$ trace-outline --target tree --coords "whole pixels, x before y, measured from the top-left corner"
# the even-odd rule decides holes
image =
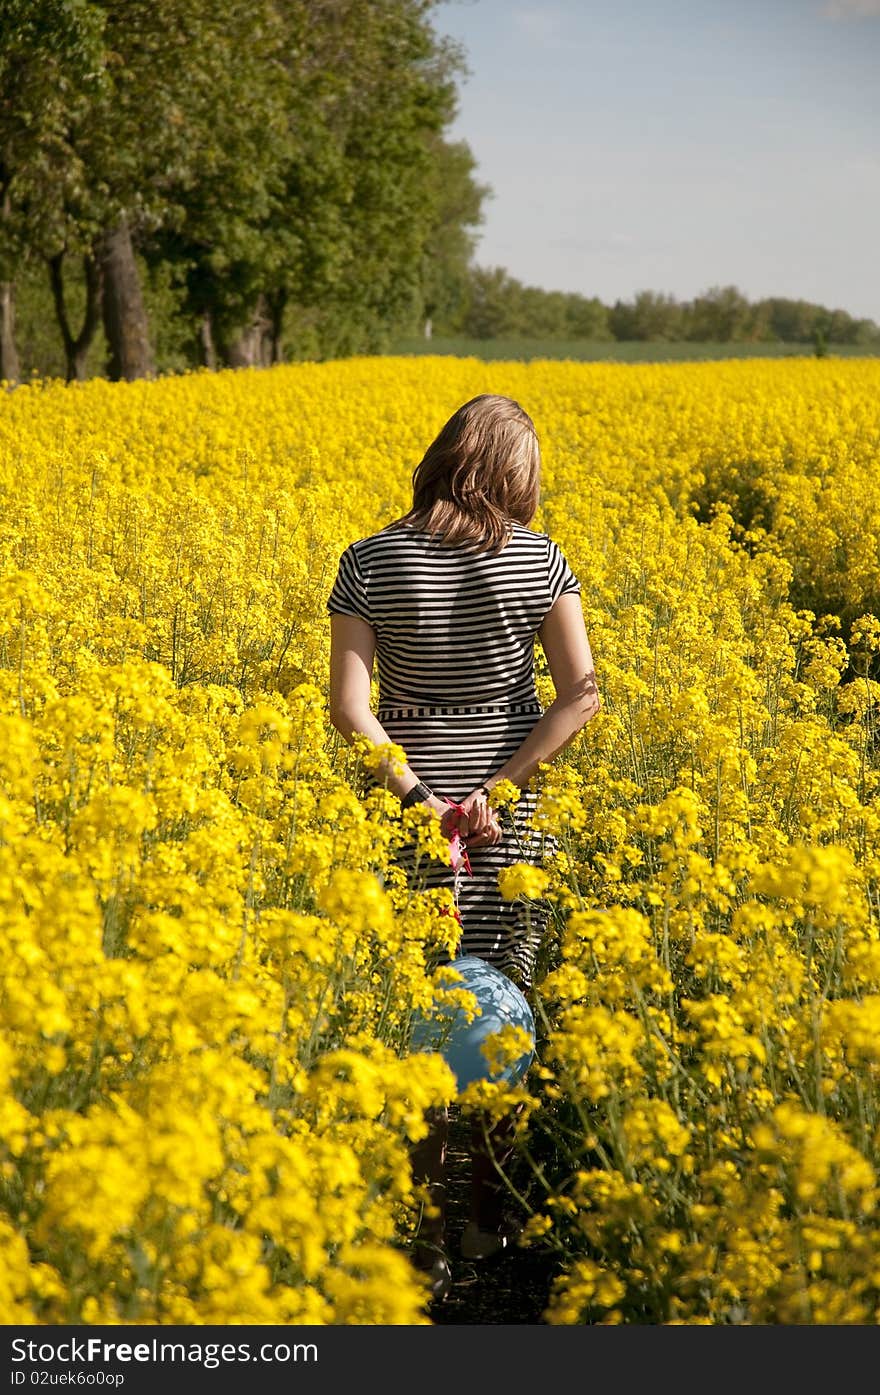
[[[464,141],[449,143],[438,136],[431,140],[432,165],[429,189],[433,212],[423,251],[422,284],[422,310],[426,327],[438,323],[447,330],[458,329],[467,303],[470,269],[476,238],[476,230],[482,221],[482,204],[490,192],[489,187],[475,182],[475,159],[469,147]]]
[[[467,307],[463,327],[466,334],[482,339],[519,334],[522,327],[522,284],[500,267],[485,268],[477,266],[472,269]]]
[[[278,0],[274,90],[282,113],[272,174],[249,201],[236,195],[249,168],[234,150],[188,194],[180,224],[159,231],[146,248],[149,259],[173,262],[193,321],[201,327],[202,354],[234,365],[277,361],[302,331],[323,355],[379,347],[393,329],[422,315],[426,298],[452,292],[456,264],[469,251],[468,227],[478,215],[482,193],[471,179],[473,160],[466,146],[447,146],[442,135],[454,112],[459,52],[435,33],[428,20],[436,0]],[[441,271],[441,240],[446,261]]]
[[[785,342],[804,343],[811,338],[815,318],[816,308],[807,302],[778,297],[772,297],[760,302],[768,314],[769,325],[774,337]]]
[[[465,312],[460,325],[464,332],[479,338],[506,337],[555,338],[610,338],[608,309],[600,300],[577,294],[524,285],[501,267],[487,268],[472,265],[469,275],[469,290]]]
[[[580,339],[609,339],[611,335],[608,309],[599,298],[572,293],[566,297],[566,335]]]
[[[567,297],[565,292],[546,290],[531,286],[522,286],[519,297],[520,319],[520,332],[531,337],[553,339],[563,337],[566,331],[567,321]]]
[[[609,328],[617,340],[671,340],[680,336],[682,307],[674,297],[648,290],[640,290],[630,303],[616,301],[608,315]]]
[[[735,286],[711,287],[691,302],[687,335],[688,339],[706,342],[726,342],[744,337],[750,316],[750,303]]]
[[[50,269],[57,315],[68,352],[68,376],[77,376],[95,322],[94,296],[99,294],[113,377],[139,377],[152,373],[152,354],[134,249],[146,233],[181,217],[179,202],[244,122],[252,134],[256,107],[264,139],[250,151],[251,165],[260,170],[270,158],[273,100],[272,70],[263,60],[275,26],[275,7],[267,0],[220,0],[208,7],[199,0],[63,0],[0,0],[4,72],[18,63],[26,77],[16,84],[0,115],[5,181],[13,217],[31,254],[43,256]],[[90,292],[85,323],[77,336],[67,323],[64,278],[70,258],[79,256]],[[14,140],[15,126],[27,132],[26,140]]]
[[[344,215],[344,237],[340,248],[339,272],[324,292],[323,303],[334,317],[338,351],[382,348],[393,329],[410,324],[422,313],[424,253],[437,216],[436,169],[438,141],[455,113],[456,79],[462,65],[459,47],[437,36],[429,20],[437,0],[385,0],[381,5],[357,0],[336,0],[337,22],[342,21],[345,46],[350,46],[352,32],[357,34],[357,59],[349,65],[328,120],[340,153],[348,194]]]
[[[0,0],[0,221],[0,377],[17,379],[19,370],[15,341],[15,279],[30,259],[56,256],[66,236],[66,221],[62,210],[68,191],[83,183],[83,171],[69,147],[69,125],[90,101],[96,100],[104,78],[101,71],[102,17],[86,0],[69,0],[63,6],[50,0]],[[74,347],[77,341],[67,326],[68,339]]]

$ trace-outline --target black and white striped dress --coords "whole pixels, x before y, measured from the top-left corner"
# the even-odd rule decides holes
[[[543,619],[560,594],[581,589],[558,546],[548,536],[514,524],[510,541],[497,555],[444,545],[436,538],[408,527],[390,527],[350,545],[344,552],[326,608],[365,619],[375,630],[379,698],[377,716],[390,739],[401,746],[412,769],[436,793],[459,801],[497,771],[518,748],[541,715],[534,679],[534,643]],[[548,850],[548,839],[527,827],[537,796],[525,791],[517,804],[514,821],[498,845],[468,850],[473,875],[460,877],[457,896],[463,934],[458,953],[479,955],[528,988],[547,915],[502,898],[496,881],[499,869],[516,861],[540,865]],[[438,863],[426,875],[427,886],[453,885],[453,870]]]

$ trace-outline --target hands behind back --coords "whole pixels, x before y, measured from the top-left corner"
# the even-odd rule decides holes
[[[494,811],[490,809],[484,792],[478,789],[473,791],[464,798],[457,807],[451,807],[439,796],[433,795],[427,803],[440,814],[442,831],[448,838],[456,831],[469,849],[497,844],[503,836],[502,830]]]

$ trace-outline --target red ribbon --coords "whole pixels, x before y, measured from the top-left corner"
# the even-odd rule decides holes
[[[453,870],[457,871],[462,864],[469,875],[473,875],[466,846],[459,832],[456,828],[449,839],[450,861]],[[446,804],[461,815],[465,813],[464,806],[444,796]]]

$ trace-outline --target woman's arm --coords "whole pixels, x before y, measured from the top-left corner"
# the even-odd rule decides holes
[[[376,646],[375,630],[365,620],[345,614],[333,613],[331,617],[329,712],[331,722],[349,744],[356,734],[364,734],[376,745],[391,744],[391,739],[371,709],[371,678]],[[424,802],[440,815],[444,831],[447,835],[457,828],[463,835],[469,832],[474,846],[474,836],[488,825],[498,825],[488,810],[470,827],[461,823],[442,797],[432,792],[431,798]],[[401,798],[418,783],[418,776],[407,763],[399,766],[385,760],[373,773]]]
[[[486,779],[486,788],[490,789],[502,779],[511,781],[521,788],[525,787],[542,763],[546,763],[565,748],[601,708],[593,659],[584,623],[579,594],[570,592],[560,596],[548,612],[539,631],[539,637],[546,656],[555,691],[555,699],[541,716],[524,742],[503,766]],[[463,802],[466,808],[472,795]]]
[[[357,734],[364,734],[376,745],[393,744],[371,709],[371,679],[376,646],[375,630],[365,620],[347,614],[333,613],[331,617],[329,712],[331,722],[349,744]],[[376,777],[401,798],[417,783],[418,778],[408,765],[402,768],[386,761],[375,770]]]

